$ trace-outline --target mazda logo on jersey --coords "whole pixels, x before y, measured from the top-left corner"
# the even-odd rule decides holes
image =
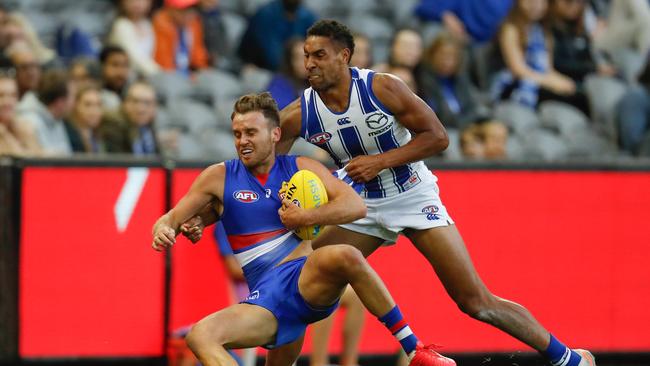
[[[233,197],[237,200],[244,203],[251,203],[257,201],[259,197],[257,193],[249,190],[238,190],[233,193]]]
[[[367,117],[365,121],[368,127],[372,129],[380,129],[387,125],[389,121],[388,117],[384,114],[380,112],[375,112]]]
[[[313,144],[320,145],[324,144],[330,140],[332,135],[328,132],[323,132],[316,134],[309,137],[308,141]]]

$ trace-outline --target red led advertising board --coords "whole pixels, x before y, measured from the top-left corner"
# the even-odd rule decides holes
[[[24,168],[23,175],[19,280],[19,350],[21,357],[149,357],[164,355],[164,255],[151,250],[151,226],[165,210],[165,178],[163,169],[131,168],[33,168]]]
[[[566,343],[599,351],[649,351],[650,307],[650,275],[646,262],[650,255],[650,173],[623,172],[471,171],[438,171],[440,194],[463,236],[478,272],[494,294],[524,304],[541,323]],[[22,357],[143,357],[164,355],[164,255],[151,250],[151,225],[165,210],[165,178],[163,170],[136,168],[48,168],[34,167],[23,170],[19,288],[20,353]],[[470,352],[528,350],[525,346],[506,335],[461,313],[445,292],[428,263],[403,237],[395,246],[381,248],[368,259],[386,283],[416,333],[425,341],[445,345],[444,352]],[[232,302],[232,295],[210,231],[197,246],[180,239],[172,249],[169,330],[175,331]],[[398,350],[395,339],[369,314],[362,334],[361,353],[384,354]],[[172,202],[178,202],[200,170],[178,169],[172,172]],[[331,348],[334,353],[340,350],[340,316],[336,319]],[[303,352],[311,352],[309,333]]]

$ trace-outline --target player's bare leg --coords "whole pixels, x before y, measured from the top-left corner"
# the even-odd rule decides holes
[[[341,298],[341,307],[345,308],[345,317],[343,327],[343,343],[340,361],[340,366],[356,366],[358,363],[358,348],[365,316],[363,305],[349,285]],[[310,358],[310,366],[323,366],[327,365],[329,361],[328,348],[328,341],[330,336],[333,323],[334,313],[331,316],[312,325],[312,340],[313,344],[312,351]]]
[[[423,347],[411,330],[382,281],[365,259],[360,251],[349,245],[328,245],[314,251],[307,259],[299,278],[298,283],[299,292],[306,301],[313,306],[324,307],[332,305],[342,294],[348,282],[368,310],[377,317],[396,338],[402,346],[409,354],[413,355],[412,364],[448,366],[455,365],[453,360],[443,357],[427,347]]]
[[[380,238],[356,232],[334,225],[330,225],[323,228],[318,237],[313,240],[311,244],[314,249],[320,248],[327,245],[338,244],[343,243],[351,245],[361,251],[364,257],[368,257],[383,244],[384,240]]]
[[[476,319],[495,326],[533,348],[539,351],[544,351],[548,347],[550,334],[525,308],[520,305],[493,295],[484,284],[476,271],[463,241],[455,225],[416,231],[412,230],[406,233],[415,246],[429,261],[448,293],[463,312]]]
[[[247,304],[236,304],[208,316],[195,324],[187,336],[186,340],[190,348],[204,366],[237,366],[237,363],[226,350],[233,348],[247,348],[272,343],[278,327],[277,320],[270,311],[258,306]]]
[[[312,334],[312,351],[310,357],[310,366],[326,366],[329,362],[329,357],[328,346],[334,319],[335,318],[337,311],[328,317],[311,325]]]
[[[300,337],[300,338],[293,342],[271,350],[267,354],[266,359],[265,366],[288,366],[292,365],[299,356],[301,351],[304,340],[304,335]]]
[[[358,365],[359,349],[359,345],[365,317],[365,310],[362,303],[354,291],[348,285],[341,300],[346,309],[346,313],[343,328],[343,345],[340,360],[340,366],[354,366]]]

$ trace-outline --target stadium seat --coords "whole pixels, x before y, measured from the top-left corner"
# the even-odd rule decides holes
[[[232,47],[236,47],[240,44],[241,38],[245,31],[247,26],[247,22],[245,18],[237,13],[231,12],[223,12],[223,20],[225,25],[226,31],[226,35],[228,40],[228,44]]]
[[[494,109],[494,118],[504,122],[515,134],[522,135],[533,129],[534,129],[540,126],[540,121],[538,115],[531,109],[510,101],[505,101],[498,103]]]
[[[563,136],[569,136],[575,133],[579,133],[588,129],[589,125],[588,117],[586,116],[579,110],[573,106],[568,104],[556,101],[545,101],[539,105],[539,113],[541,124],[544,127],[556,131]]]
[[[596,128],[611,142],[615,144],[618,142],[618,131],[616,121],[616,106],[626,90],[626,84],[617,79],[595,75],[591,75],[586,78],[584,85],[586,92],[589,98],[592,117]]]
[[[175,99],[180,98],[187,97],[192,94],[192,86],[188,78],[181,74],[174,72],[161,72],[153,75],[149,78],[149,82],[153,85],[159,97],[162,104],[165,104]]]
[[[242,71],[241,76],[241,80],[243,89],[245,93],[260,92],[266,90],[273,76],[273,73],[267,70],[260,68],[247,68]]]
[[[226,72],[212,69],[210,70],[205,70],[196,75],[193,94],[198,97],[209,99],[212,106],[216,106],[221,101],[226,100],[235,99],[242,94],[243,88],[238,78]]]
[[[169,114],[169,124],[175,126],[181,126],[183,130],[197,137],[204,133],[207,129],[214,128],[217,124],[217,118],[208,107],[201,103],[192,100],[184,99],[176,99],[168,103],[167,110]]]

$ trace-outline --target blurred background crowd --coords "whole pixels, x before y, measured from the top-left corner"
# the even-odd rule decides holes
[[[497,160],[554,161],[578,159],[602,160],[650,155],[650,63],[650,1],[646,0],[104,0],[4,0],[0,2],[0,155],[29,156],[70,156],[74,154],[106,154],[161,155],[178,159],[224,160],[235,156],[229,126],[233,102],[243,93],[269,90],[282,108],[296,98],[307,85],[302,46],[306,30],[319,18],[333,18],[346,23],[355,33],[355,49],[351,65],[391,73],[400,78],[436,112],[450,135],[450,146],[441,158],[452,160]],[[303,143],[293,151],[327,160],[327,155]]]

